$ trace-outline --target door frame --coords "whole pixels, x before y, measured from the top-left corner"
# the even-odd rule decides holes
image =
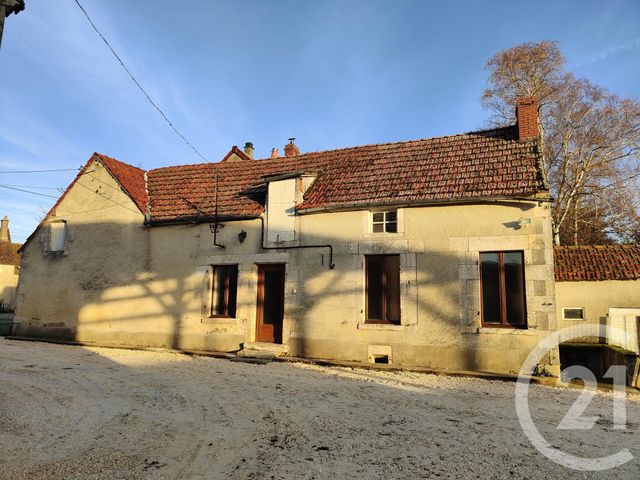
[[[258,269],[257,282],[255,337],[256,342],[283,344],[282,334],[284,319],[284,311],[286,271],[286,264],[282,262],[277,263],[261,263],[257,264]],[[273,338],[265,339],[261,335],[261,328],[266,324],[263,324],[264,314],[265,276],[265,272],[270,270],[273,271],[282,271],[282,306],[279,315],[279,342],[278,339],[278,326],[274,326]]]

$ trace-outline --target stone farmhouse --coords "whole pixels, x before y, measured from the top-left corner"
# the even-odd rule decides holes
[[[70,340],[92,344],[233,352],[260,349],[282,355],[374,363],[516,373],[533,346],[557,328],[550,200],[539,149],[538,108],[535,98],[523,98],[517,104],[517,124],[503,128],[442,137],[301,154],[292,139],[280,157],[275,148],[270,159],[254,159],[250,142],[241,150],[234,146],[219,163],[174,166],[145,171],[95,152],[24,245],[14,330],[16,336]],[[544,362],[548,370],[558,372],[558,354],[553,350]]]

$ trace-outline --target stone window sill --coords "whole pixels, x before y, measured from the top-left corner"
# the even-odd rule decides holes
[[[369,239],[382,239],[380,240],[389,239],[398,239],[404,237],[404,232],[367,232],[364,234],[364,238]]]
[[[360,330],[388,331],[401,331],[405,329],[405,325],[401,325],[378,323],[358,323],[356,327]]]
[[[535,331],[528,329],[511,328],[507,327],[503,328],[497,327],[468,327],[461,332],[464,334],[487,334],[510,335],[517,335],[532,336],[536,335]]]
[[[206,324],[227,325],[231,325],[235,324],[237,319],[236,318],[226,317],[207,317],[201,319],[201,323]]]

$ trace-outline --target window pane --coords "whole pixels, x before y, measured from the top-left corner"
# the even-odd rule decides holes
[[[393,211],[386,212],[386,221],[396,222],[397,220],[397,213],[395,210]]]
[[[377,213],[373,213],[373,222],[383,222],[384,220],[384,212],[375,212]]]
[[[237,265],[231,265],[229,266],[218,266],[214,267],[213,278],[212,302],[211,315],[235,317],[236,309],[237,287],[237,276],[238,272]]]
[[[384,257],[384,262],[383,266],[384,270],[384,282],[386,289],[386,305],[387,313],[385,320],[391,323],[400,324],[400,280],[399,257],[398,255],[389,255]]]
[[[225,293],[226,273],[226,269],[223,267],[214,267],[213,283],[212,312],[213,315],[226,315],[225,306]]]
[[[483,322],[486,324],[500,324],[500,297],[499,274],[499,257],[497,253],[480,253],[481,265],[482,306],[483,310]]]
[[[394,233],[397,232],[397,223],[393,222],[389,222],[385,224],[386,229],[385,231],[390,233]]]
[[[238,268],[236,265],[228,267],[229,271],[229,289],[228,296],[227,315],[231,317],[236,317],[237,288]]]
[[[382,320],[382,256],[366,256],[366,273],[367,289],[366,293],[367,303],[367,320]]]
[[[377,224],[373,224],[372,227],[374,233],[379,233],[384,231],[384,225],[383,223],[379,223]]]
[[[507,323],[511,325],[523,325],[526,323],[525,302],[524,268],[523,261],[523,256],[521,252],[506,252],[503,254],[504,262],[504,276],[506,299],[506,305]]]

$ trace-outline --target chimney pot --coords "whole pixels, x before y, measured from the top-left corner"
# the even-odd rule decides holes
[[[279,152],[277,148],[272,148],[271,154],[271,158],[278,158],[279,156]]]
[[[539,128],[538,124],[539,120],[538,107],[538,102],[536,97],[522,97],[517,100],[516,111],[518,134],[519,140],[527,140],[539,137]]]
[[[246,142],[244,148],[244,152],[249,158],[253,159],[254,151],[254,147],[252,142]]]
[[[300,155],[301,152],[297,146],[294,142],[295,141],[295,137],[291,137],[293,138],[289,138],[289,143],[285,145],[284,150],[286,158],[287,157],[291,157],[296,155]]]

